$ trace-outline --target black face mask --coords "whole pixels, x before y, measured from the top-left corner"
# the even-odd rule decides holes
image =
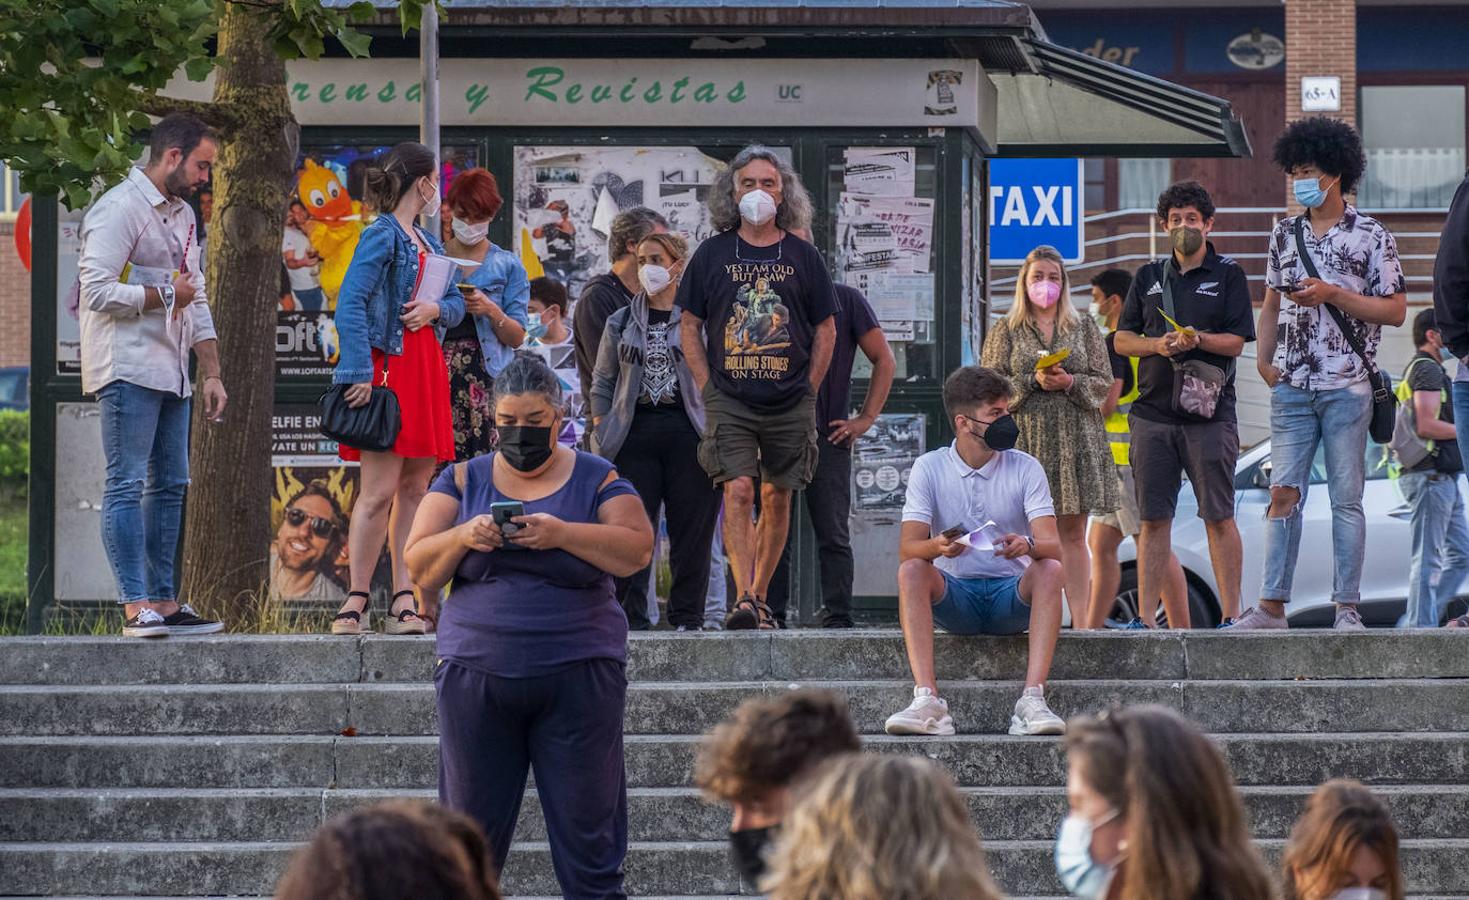
[[[753,886],[757,884],[766,871],[765,853],[777,834],[777,826],[769,827],[731,831],[729,837],[732,861],[742,878]]]
[[[1014,448],[1018,440],[1019,434],[1018,426],[1011,415],[1006,414],[989,423],[984,423],[978,420],[965,416],[969,421],[979,424],[987,424],[987,428],[982,435],[973,434],[990,448],[997,451],[1004,451]]]
[[[499,439],[497,450],[511,467],[522,472],[531,472],[541,467],[551,458],[554,446],[552,442],[552,431],[551,427],[527,426],[498,426]]]

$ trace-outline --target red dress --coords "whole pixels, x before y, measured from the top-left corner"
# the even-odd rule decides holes
[[[441,348],[433,326],[426,326],[416,331],[404,330],[402,354],[391,358],[385,383],[383,373],[385,354],[376,348],[372,350],[374,384],[388,386],[398,398],[401,415],[401,430],[390,452],[404,458],[433,458],[440,462],[454,461],[455,457],[449,377]],[[343,460],[360,461],[361,451],[341,444],[339,454]]]

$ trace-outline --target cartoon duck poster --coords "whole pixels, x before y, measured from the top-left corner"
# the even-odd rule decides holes
[[[320,275],[322,288],[328,300],[328,308],[334,310],[337,297],[363,228],[360,202],[352,199],[343,183],[331,169],[307,159],[298,176],[297,193],[310,218],[307,224],[308,238],[322,261]]]

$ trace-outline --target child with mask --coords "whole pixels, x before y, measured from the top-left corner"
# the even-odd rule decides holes
[[[574,333],[570,324],[568,293],[563,283],[547,275],[530,281],[527,309],[528,323],[523,348],[535,353],[549,365],[561,381],[567,406],[565,422],[558,438],[561,443],[573,447],[580,446],[584,428],[584,398],[580,390],[581,381],[576,366]]]
[[[1010,406],[1020,433],[1016,446],[1041,462],[1052,492],[1065,581],[1065,593],[1074,628],[1086,627],[1090,599],[1090,559],[1086,536],[1088,515],[1107,515],[1118,508],[1116,469],[1107,441],[1102,409],[1114,383],[1103,333],[1091,317],[1079,315],[1070,298],[1069,281],[1061,255],[1051,246],[1038,246],[1027,255],[1018,276],[1014,302],[1008,315],[991,328],[982,347],[981,363],[1009,379],[1015,391]]]
[[[1244,810],[1229,769],[1217,747],[1195,727],[1174,712],[1156,705],[1116,709],[1074,721],[1066,739],[1068,815],[1060,826],[1055,852],[1056,873],[1069,895],[1094,900],[1275,900],[1274,883],[1249,834]]]
[[[953,634],[1017,635],[1028,631],[1029,652],[1024,691],[1009,722],[1011,735],[1062,734],[1067,726],[1047,705],[1043,692],[1061,627],[1063,578],[1055,513],[1044,469],[1035,458],[1014,448],[1019,432],[1011,413],[1012,382],[993,370],[971,365],[956,370],[944,381],[943,402],[957,439],[950,445],[921,455],[911,470],[902,518],[898,579],[900,620],[915,685],[912,704],[887,719],[886,732],[895,735],[953,735],[956,727],[935,685],[933,625],[937,623]]]
[[[678,277],[688,252],[686,240],[675,234],[656,232],[637,245],[641,289],[629,303],[608,317],[599,348],[589,401],[592,450],[612,462],[638,490],[651,521],[657,521],[660,507],[665,508],[671,545],[672,582],[667,617],[677,631],[699,631],[703,625],[711,561],[709,551],[720,510],[720,495],[698,461],[697,450],[705,424],[705,404],[679,348],[682,311],[675,305]],[[642,630],[648,627],[646,591],[651,569],[619,581],[619,597],[632,627]]]
[[[799,689],[773,696],[748,699],[704,739],[696,757],[695,782],[710,799],[730,805],[733,810],[729,839],[733,861],[742,878],[753,888],[766,872],[768,855],[791,804],[793,787],[816,771],[823,762],[843,754],[861,751],[860,741],[851,722],[844,697],[825,690]]]

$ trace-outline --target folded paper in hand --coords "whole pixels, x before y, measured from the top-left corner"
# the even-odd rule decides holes
[[[452,257],[440,254],[428,254],[423,257],[422,267],[416,290],[413,297],[415,301],[436,303],[442,299],[451,281],[457,281],[457,268],[475,268],[481,263],[471,260]]]
[[[978,528],[958,538],[956,542],[978,549],[1000,550],[1004,545],[1004,536],[993,520],[986,522]]]
[[[159,267],[143,266],[128,262],[124,266],[118,280],[123,284],[148,286],[173,285],[180,273],[180,269],[170,269]]]
[[[1035,371],[1041,371],[1059,364],[1069,358],[1070,352],[1070,348],[1063,348],[1059,350],[1043,356],[1039,358],[1035,365]]]

